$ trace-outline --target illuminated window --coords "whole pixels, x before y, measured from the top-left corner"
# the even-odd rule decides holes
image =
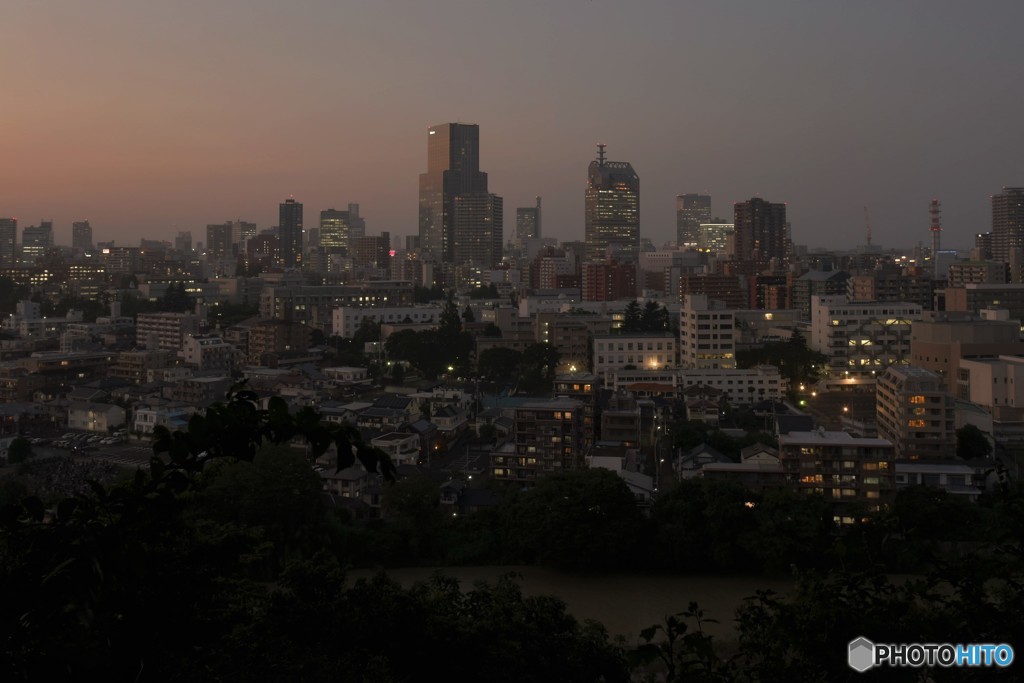
[[[926,424],[925,420],[914,419],[910,419],[908,422],[908,426],[914,428],[923,428]]]
[[[921,395],[910,396],[909,402],[913,404],[925,404],[925,396]]]

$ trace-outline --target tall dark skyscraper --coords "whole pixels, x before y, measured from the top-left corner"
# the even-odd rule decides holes
[[[232,222],[228,222],[221,224],[208,224],[206,230],[206,251],[208,259],[222,259],[232,256]]]
[[[73,222],[72,227],[72,246],[73,250],[81,252],[88,251],[93,248],[93,235],[91,226],[89,220]]]
[[[705,195],[688,193],[676,196],[677,236],[677,247],[697,248],[701,224],[711,223],[711,195]]]
[[[503,246],[503,198],[493,194],[470,194],[456,196],[454,207],[454,226],[455,240],[453,252],[453,262],[461,264],[469,263],[485,268],[492,267],[501,261]]]
[[[771,203],[759,198],[752,199],[734,204],[734,235],[735,259],[739,261],[755,261],[765,263],[774,257],[784,262],[788,257],[788,232],[786,220],[786,205],[782,203]]]
[[[17,244],[17,218],[0,218],[0,267],[9,268],[16,266]]]
[[[634,261],[638,256],[640,243],[639,224],[639,178],[630,163],[605,160],[605,145],[599,145],[598,158],[590,163],[588,171],[588,181],[585,193],[585,229],[586,257],[588,261],[600,261],[613,254],[622,261]]]
[[[992,196],[992,255],[994,260],[1005,262],[1009,261],[1012,250],[1024,247],[1024,188],[1004,187],[1002,192]]]
[[[516,229],[515,240],[517,246],[521,246],[527,238],[541,238],[541,199],[538,195],[535,207],[521,207],[516,209]]]
[[[279,206],[279,228],[280,250],[282,265],[286,268],[298,268],[302,266],[303,250],[303,205],[292,198],[289,198]]]
[[[427,172],[420,175],[419,188],[419,227],[420,249],[451,262],[454,258],[454,205],[456,196],[475,195],[484,195],[488,193],[487,174],[479,171],[479,126],[474,124],[448,123],[431,127],[428,131],[428,149]]]

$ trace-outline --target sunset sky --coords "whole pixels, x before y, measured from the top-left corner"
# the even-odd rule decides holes
[[[481,168],[490,175],[490,190],[505,197],[507,235],[514,224],[514,209],[543,196],[545,235],[582,240],[585,171],[599,141],[607,144],[609,159],[630,161],[641,178],[641,234],[659,244],[674,237],[674,196],[681,192],[710,191],[715,214],[731,219],[733,202],[756,196],[787,203],[796,243],[849,247],[863,241],[865,204],[869,208],[876,243],[900,247],[928,241],[928,202],[936,196],[944,203],[944,245],[966,247],[991,224],[989,194],[1024,182],[1024,2],[791,1],[565,0],[5,0],[0,18],[0,216],[17,216],[20,227],[53,218],[59,243],[69,243],[72,220],[90,219],[96,239],[136,245],[140,237],[169,239],[181,229],[204,241],[206,224],[240,217],[264,228],[277,224],[277,204],[291,194],[305,205],[307,228],[320,209],[359,202],[370,233],[415,234],[418,174],[426,169],[427,126],[455,120],[481,125]]]

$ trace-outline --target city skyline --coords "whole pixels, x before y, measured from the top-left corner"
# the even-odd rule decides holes
[[[12,65],[0,150],[10,162],[0,172],[0,215],[19,217],[19,227],[53,219],[58,243],[70,244],[71,222],[90,220],[97,241],[136,244],[139,235],[166,240],[234,215],[271,228],[280,198],[293,195],[313,212],[358,201],[378,232],[417,234],[416,183],[422,168],[422,131],[442,121],[470,121],[482,126],[481,163],[505,200],[505,224],[513,225],[512,209],[545,197],[545,235],[565,240],[583,239],[584,213],[578,185],[595,143],[607,143],[644,177],[641,235],[658,245],[675,237],[674,196],[695,191],[712,194],[714,215],[729,218],[732,204],[758,196],[787,203],[795,243],[848,248],[864,242],[863,206],[869,207],[876,243],[896,247],[928,242],[928,202],[935,196],[943,202],[943,244],[964,248],[991,223],[990,195],[1024,184],[1018,154],[1024,135],[1017,123],[1024,96],[1012,87],[1024,70],[1015,29],[1024,12],[1017,3],[993,3],[984,14],[952,2],[874,6],[741,3],[742,8],[651,2],[637,9],[603,2],[478,4],[448,1],[341,8],[310,1],[294,8],[227,2],[198,23],[189,7],[109,1],[82,6],[68,2],[15,4],[7,13],[0,59]],[[617,59],[592,70],[592,51],[614,45]],[[487,84],[487,96],[452,85],[459,83]],[[506,28],[499,35],[472,29],[495,24]],[[43,34],[52,49],[36,49]]]

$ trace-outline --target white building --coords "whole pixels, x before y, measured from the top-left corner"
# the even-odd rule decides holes
[[[199,328],[199,318],[191,312],[159,312],[157,313],[141,313],[137,316],[136,325],[136,345],[141,348],[158,348],[178,352],[182,347],[183,340],[189,336],[197,333]]]
[[[871,379],[882,373],[891,365],[910,364],[911,323],[922,318],[922,308],[919,304],[904,302],[875,302],[857,303],[849,302],[845,296],[813,296],[811,302],[811,335],[809,346],[814,350],[826,355],[832,376]]]
[[[735,353],[737,335],[734,311],[725,309],[721,302],[709,299],[707,295],[699,294],[691,294],[685,296],[680,316],[680,344],[681,366],[685,368],[736,368]]]
[[[763,365],[745,369],[660,369],[615,370],[608,375],[606,385],[615,390],[630,390],[634,385],[657,384],[671,385],[676,394],[690,386],[701,385],[710,387],[726,395],[731,403],[744,404],[768,400],[779,401],[783,399],[787,385],[775,366]]]
[[[678,366],[677,340],[671,332],[662,333],[629,333],[614,335],[600,335],[594,337],[594,373],[603,378],[614,371],[629,367],[644,369],[674,368]]]
[[[219,337],[211,336],[189,336],[184,339],[179,354],[187,365],[199,371],[209,371],[230,372],[234,366],[234,362],[237,351],[234,346]]]
[[[122,427],[125,423],[125,410],[119,406],[111,404],[89,403],[72,403],[68,408],[68,428],[100,433],[107,433],[111,428]]]
[[[444,308],[438,305],[424,305],[412,307],[368,308],[352,307],[340,307],[333,310],[333,335],[344,338],[352,338],[362,323],[364,319],[368,318],[379,324],[399,324],[403,322],[417,324],[438,323]]]

